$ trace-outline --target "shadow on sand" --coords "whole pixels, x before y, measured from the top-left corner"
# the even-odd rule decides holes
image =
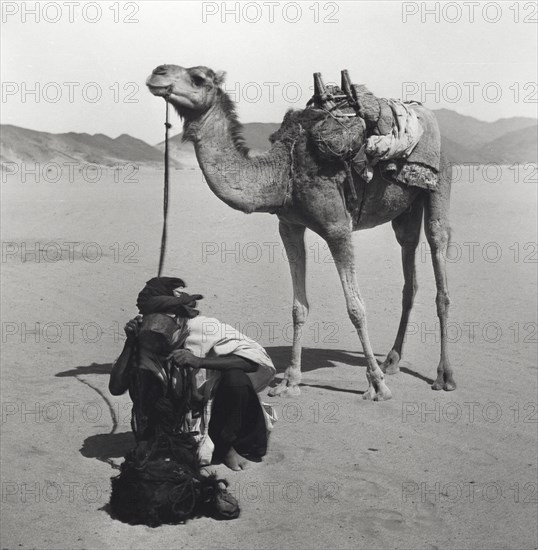
[[[352,352],[344,350],[330,349],[303,348],[302,353],[302,372],[304,373],[323,368],[333,368],[338,367],[337,363],[343,363],[347,365],[366,368],[367,364],[364,354],[361,352]],[[275,346],[265,348],[275,365],[278,374],[283,373],[289,363],[289,359],[291,355],[291,346]],[[400,371],[405,374],[412,376],[426,382],[431,385],[435,381],[409,368],[408,364],[405,366],[401,366]],[[306,386],[348,393],[363,394],[364,392],[324,385],[309,384],[301,383],[300,386]],[[384,359],[385,355],[375,354],[376,359]],[[273,387],[279,383],[280,379],[275,381],[270,385]]]
[[[115,412],[109,397],[98,388],[85,378],[79,378],[79,376],[96,375],[109,375],[112,367],[111,363],[100,364],[94,363],[85,366],[78,366],[62,372],[56,373],[55,377],[73,377],[90,388],[98,394],[109,409],[113,425],[112,429],[110,433],[95,434],[86,438],[83,443],[80,452],[85,458],[93,458],[109,464],[114,470],[119,468],[111,459],[123,458],[126,453],[135,446],[135,441],[132,431],[117,433],[119,423]]]
[[[79,375],[98,374],[104,374],[109,375],[111,371],[112,367],[112,363],[99,364],[95,363],[91,363],[90,365],[84,366],[80,366],[61,372],[55,374],[56,377],[75,377]]]
[[[109,464],[115,469],[119,469],[112,460],[123,458],[127,452],[135,446],[135,439],[131,431],[128,432],[118,433],[97,434],[87,437],[84,441],[79,453],[86,458],[93,458]]]

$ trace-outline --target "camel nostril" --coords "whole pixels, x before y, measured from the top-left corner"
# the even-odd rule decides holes
[[[153,70],[153,74],[160,75],[166,74],[167,70],[167,65],[160,65]]]

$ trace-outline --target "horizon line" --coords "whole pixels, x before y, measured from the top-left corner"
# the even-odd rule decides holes
[[[88,132],[80,131],[57,132],[53,132],[20,126],[10,123],[0,123],[0,127],[10,126],[26,130],[54,135],[65,135],[71,133],[80,135],[85,134],[94,137],[100,135],[104,136],[112,140],[118,139],[124,135],[141,141],[152,147],[154,147],[162,143],[162,140],[153,145],[141,138],[125,132],[120,133],[117,137],[111,137],[110,135],[100,132],[92,134]],[[455,110],[442,107],[439,109],[431,109],[432,112],[447,111],[454,113],[462,117],[472,119],[487,124],[495,124],[503,120],[516,119],[527,119],[532,120],[538,125],[538,117],[520,116],[519,115],[506,117],[502,117],[493,121],[487,121],[468,115],[462,114]],[[268,122],[253,121],[240,123],[242,127],[248,124],[281,124],[281,122]],[[170,137],[171,139],[182,134],[182,131]]]

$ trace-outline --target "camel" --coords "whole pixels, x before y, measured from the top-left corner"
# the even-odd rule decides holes
[[[276,214],[279,220],[279,231],[289,260],[293,289],[293,338],[290,362],[280,383],[270,391],[270,395],[295,396],[300,394],[302,335],[309,309],[305,285],[306,257],[304,237],[306,227],[326,240],[335,263],[344,293],[348,315],[358,334],[367,364],[366,374],[369,385],[362,398],[379,401],[392,398],[384,376],[398,372],[407,324],[417,289],[415,259],[423,218],[426,236],[430,247],[437,291],[436,302],[441,334],[440,359],[432,389],[450,391],[456,388],[447,351],[447,327],[449,300],[444,254],[449,242],[449,203],[451,180],[450,167],[442,157],[439,186],[434,192],[385,180],[376,167],[370,183],[353,173],[353,183],[357,196],[362,198],[357,212],[350,212],[345,195],[346,170],[342,163],[321,162],[309,142],[308,135],[295,122],[302,112],[288,112],[281,127],[272,138],[272,145],[267,152],[252,156],[245,144],[233,102],[222,88],[224,74],[203,66],[188,68],[172,65],[162,65],[155,68],[145,83],[152,95],[164,97],[174,108],[184,123],[183,139],[193,142],[198,162],[211,191],[230,207],[246,213],[261,212]],[[367,229],[390,221],[401,248],[404,280],[401,318],[395,342],[383,363],[378,365],[369,339],[365,306],[357,282],[352,236],[353,231]]]

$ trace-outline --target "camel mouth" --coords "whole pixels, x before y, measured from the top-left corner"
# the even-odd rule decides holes
[[[163,97],[170,95],[172,86],[170,85],[155,85],[147,83],[146,84],[149,90],[152,94],[156,96]]]
[[[169,95],[172,91],[173,85],[169,78],[165,77],[162,75],[151,74],[146,80],[146,85],[151,93],[156,96],[165,96]]]

